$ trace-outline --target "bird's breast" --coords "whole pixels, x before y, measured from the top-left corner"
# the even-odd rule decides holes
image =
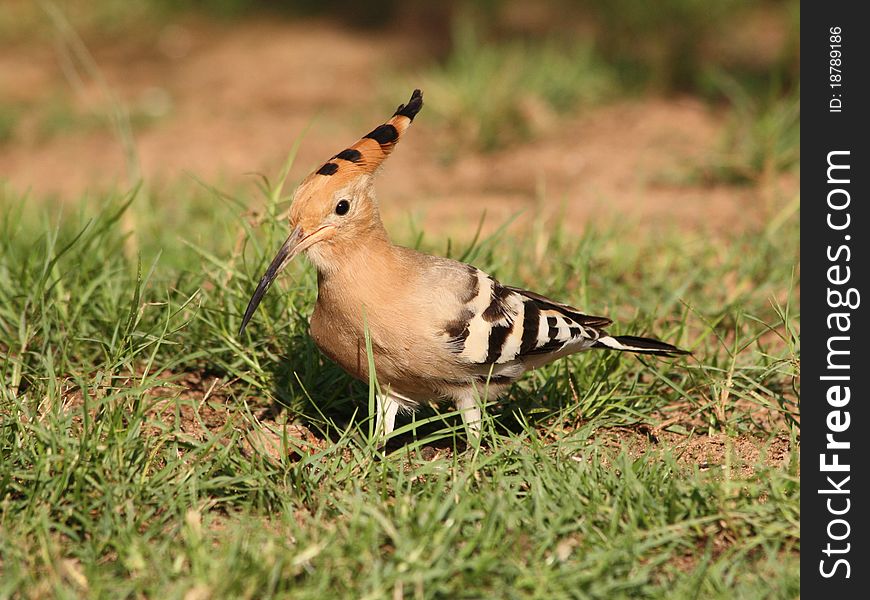
[[[321,302],[317,302],[310,323],[310,333],[315,343],[324,354],[339,365],[351,375],[359,379],[368,379],[368,369],[365,345],[365,332],[363,328],[357,326],[357,321],[344,312],[331,310]]]
[[[369,358],[366,346],[367,333],[371,343],[372,357],[379,383],[408,394],[424,393],[430,397],[434,397],[444,379],[453,381],[458,374],[453,372],[453,365],[444,362],[444,351],[441,344],[419,329],[420,320],[417,316],[366,303],[356,305],[332,302],[329,294],[320,294],[310,322],[310,334],[320,350],[355,378],[365,381],[369,379]]]

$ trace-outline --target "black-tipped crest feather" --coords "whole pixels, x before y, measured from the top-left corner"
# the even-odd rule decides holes
[[[422,91],[419,89],[415,89],[412,94],[410,99],[407,104],[400,104],[393,116],[404,116],[408,118],[412,121],[423,105]]]

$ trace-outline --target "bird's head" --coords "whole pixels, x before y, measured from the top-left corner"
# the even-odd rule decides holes
[[[423,104],[421,90],[414,90],[408,103],[400,106],[389,120],[334,156],[307,177],[297,188],[289,213],[289,223],[291,232],[264,274],[247,307],[240,330],[241,334],[274,279],[297,254],[305,252],[320,270],[326,270],[335,263],[335,254],[343,249],[351,248],[367,235],[381,234],[383,230],[373,190],[373,179],[376,172],[408,128]]]

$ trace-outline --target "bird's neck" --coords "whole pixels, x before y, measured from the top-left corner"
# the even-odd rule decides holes
[[[381,235],[366,236],[347,247],[331,247],[336,255],[329,257],[327,265],[316,264],[318,272],[318,298],[311,326],[332,330],[337,328],[346,332],[353,331],[361,334],[364,321],[368,319],[369,326],[378,331],[377,315],[373,314],[373,307],[384,307],[405,296],[415,276],[406,261],[402,261],[399,249],[391,243],[385,233]]]
[[[317,269],[320,283],[328,282],[345,285],[352,285],[358,282],[377,280],[385,273],[395,272],[398,261],[397,252],[382,224],[378,222],[362,230],[357,230],[351,235],[336,237],[323,244],[317,244],[309,249],[308,256]]]

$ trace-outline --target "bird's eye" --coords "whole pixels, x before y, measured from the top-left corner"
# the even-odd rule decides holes
[[[350,208],[350,204],[348,200],[343,199],[338,202],[335,208],[335,213],[340,216],[347,214]]]

